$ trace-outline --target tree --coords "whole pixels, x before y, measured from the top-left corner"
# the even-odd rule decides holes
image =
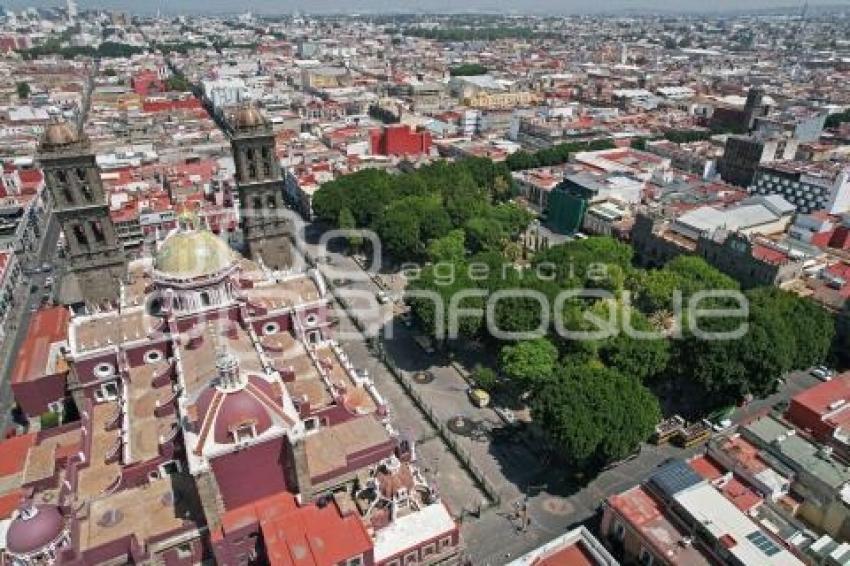
[[[473,63],[464,64],[449,68],[450,76],[473,76],[486,74],[488,70],[485,66]]]
[[[465,236],[463,229],[455,229],[444,236],[431,241],[428,247],[428,256],[430,260],[435,263],[444,261],[451,262],[459,261],[464,258],[465,250],[464,246]]]
[[[498,378],[496,372],[491,368],[485,366],[477,365],[472,372],[472,378],[476,386],[487,391],[492,391],[498,386]]]
[[[656,398],[635,378],[626,376],[612,369],[591,365],[561,367],[557,373],[557,377],[545,383],[531,402],[532,416],[558,450],[576,469],[583,470],[598,468],[609,462],[629,456],[652,432],[662,415]]]
[[[383,245],[392,256],[403,259],[414,258],[419,254],[421,244],[419,219],[413,211],[402,200],[390,206],[379,222],[377,227]]]
[[[171,75],[165,82],[166,89],[169,91],[183,92],[190,91],[192,86],[190,82],[184,77],[180,75]]]
[[[410,297],[408,300],[420,327],[438,340],[449,338],[474,338],[480,335],[484,322],[483,314],[474,314],[458,317],[458,336],[449,336],[448,319],[445,312],[452,303],[453,298],[458,298],[457,307],[461,309],[468,309],[477,313],[483,313],[484,299],[479,296],[460,297],[459,293],[477,290],[477,282],[469,278],[468,264],[462,261],[443,262],[439,265],[431,265],[423,269],[419,277],[411,282],[408,288],[413,291],[426,291],[436,293],[439,306],[443,311],[443,327],[437,324],[437,306],[432,298],[420,297]]]
[[[502,246],[502,242],[505,236],[502,230],[502,225],[495,219],[478,216],[470,219],[464,226],[467,236],[467,243],[470,250],[476,252],[494,250],[500,250]]]
[[[636,137],[630,141],[630,148],[638,150],[645,151],[646,149],[647,138],[643,137]]]
[[[661,269],[648,272],[635,291],[637,296],[636,302],[643,311],[649,313],[673,310],[673,296],[676,291],[680,292],[685,301],[699,291],[716,290],[736,290],[740,287],[737,282],[709,264],[701,257],[684,255],[673,259]]]
[[[356,230],[356,225],[355,220],[351,210],[347,208],[340,209],[338,224],[339,229],[344,230]],[[352,252],[358,251],[363,244],[363,237],[360,235],[350,234],[347,238],[349,250]]]
[[[850,109],[846,110],[846,111],[834,114],[829,115],[826,119],[825,123],[825,127],[831,129],[836,128],[843,123],[850,122]]]
[[[16,86],[18,98],[22,100],[28,99],[31,93],[31,89],[30,85],[26,82],[18,82]]]
[[[620,331],[616,336],[605,341],[599,346],[599,355],[602,362],[607,366],[614,369],[627,376],[635,377],[643,382],[651,381],[658,378],[665,372],[671,357],[669,341],[662,337],[650,339],[635,338],[622,330],[622,319],[620,319]],[[655,330],[646,318],[639,312],[632,310],[630,314],[630,327],[641,332],[648,332]]]
[[[796,369],[804,369],[824,362],[833,343],[836,333],[836,322],[833,316],[816,303],[774,287],[749,290],[746,294],[749,301],[750,309],[756,316],[773,317],[778,320],[791,340],[791,354],[790,365]]]
[[[745,395],[766,396],[775,390],[779,378],[792,369],[803,369],[823,362],[828,353],[835,334],[835,322],[829,314],[816,304],[776,288],[763,288],[747,291],[749,313],[746,319],[747,331],[743,337],[732,340],[708,340],[689,335],[675,344],[675,352],[671,370],[680,380],[695,380],[709,395],[709,399],[717,404],[738,400]],[[738,325],[740,320],[718,319],[701,322],[701,329],[716,331],[728,330]]]
[[[581,240],[576,240],[551,247],[535,256],[534,262],[536,266],[554,265],[557,282],[565,285],[580,286],[593,288],[619,289],[624,286],[627,276],[632,270],[631,264],[634,250],[628,245],[609,237],[596,236]]]
[[[558,352],[556,347],[548,340],[544,338],[539,338],[534,340],[524,341],[511,345],[507,345],[502,348],[500,355],[500,363],[501,369],[505,376],[514,381],[525,389],[538,389],[548,380],[552,378],[558,359]]]

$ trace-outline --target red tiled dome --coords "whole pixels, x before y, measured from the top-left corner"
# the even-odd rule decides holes
[[[6,544],[8,551],[13,554],[27,554],[40,551],[58,539],[64,530],[64,518],[56,506],[39,504],[32,506],[23,511],[11,523],[8,530]]]
[[[214,439],[217,443],[226,444],[234,442],[232,431],[245,424],[253,424],[257,435],[261,434],[270,428],[273,424],[267,408],[246,388],[235,392],[226,393],[216,416],[214,431]]]

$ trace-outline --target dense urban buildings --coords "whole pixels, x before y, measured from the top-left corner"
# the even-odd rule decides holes
[[[251,13],[212,15],[166,5],[133,14],[69,1],[52,6],[0,8],[0,549],[0,563],[14,566],[123,564],[332,566],[840,565],[850,560],[850,191],[850,8],[817,4],[706,15],[630,12],[606,15],[378,14]]]

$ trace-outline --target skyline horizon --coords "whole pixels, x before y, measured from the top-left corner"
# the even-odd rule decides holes
[[[129,0],[105,0],[92,2],[86,1],[76,2],[79,10],[91,9],[120,10],[136,14],[153,14],[157,12],[172,15],[232,15],[250,13],[263,16],[288,15],[297,12],[307,15],[435,15],[461,16],[491,15],[542,17],[555,17],[589,15],[611,16],[624,15],[676,15],[685,16],[754,15],[798,13],[806,6],[810,16],[818,12],[850,11],[850,6],[833,0],[753,0],[746,9],[734,0],[716,0],[710,9],[697,0],[678,0],[675,7],[665,0],[610,0],[602,6],[588,6],[581,0],[531,0],[521,9],[506,9],[503,0],[475,0],[463,10],[458,10],[456,4],[447,0],[438,0],[425,9],[421,4],[382,0],[355,0],[342,7],[332,0],[311,1],[291,0],[280,2],[273,0],[255,0],[242,3],[243,10],[234,10],[231,2],[223,0],[186,0],[151,3],[141,6]],[[65,3],[61,0],[11,0],[0,3],[0,7],[17,11],[29,8],[62,8]]]

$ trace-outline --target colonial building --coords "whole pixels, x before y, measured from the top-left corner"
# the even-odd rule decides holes
[[[99,170],[86,138],[80,136],[69,123],[54,123],[49,125],[41,144],[38,158],[43,169],[54,212],[65,237],[69,272],[63,276],[59,298],[64,304],[100,304],[117,302],[121,285],[126,273],[126,261],[123,249],[109,214]]]
[[[197,564],[210,559],[221,565],[274,564],[333,565],[457,564],[460,551],[458,527],[433,485],[417,470],[415,447],[394,429],[386,403],[369,377],[357,371],[333,336],[325,282],[318,272],[275,271],[241,257],[213,233],[195,227],[188,216],[160,245],[153,257],[132,261],[119,307],[83,315],[56,308],[29,334],[18,356],[13,389],[26,416],[35,421],[39,411],[57,407],[57,397],[79,413],[79,420],[0,443],[4,477],[0,477],[0,528],[9,531],[0,553],[17,565],[133,563]]]
[[[682,254],[698,255],[715,267],[738,281],[744,288],[786,284],[802,275],[804,261],[764,236],[785,232],[793,217],[793,207],[784,198],[774,197],[753,197],[733,206],[722,208],[711,206],[700,207],[674,218],[665,218],[654,212],[641,211],[637,213],[630,235],[637,261],[646,266],[660,266]]]
[[[254,106],[244,106],[236,112],[231,121],[231,144],[235,163],[240,209],[240,219],[249,257],[275,269],[285,268],[290,262],[290,242],[287,236],[288,226],[284,211],[284,178],[275,149],[275,140],[271,125]]]

